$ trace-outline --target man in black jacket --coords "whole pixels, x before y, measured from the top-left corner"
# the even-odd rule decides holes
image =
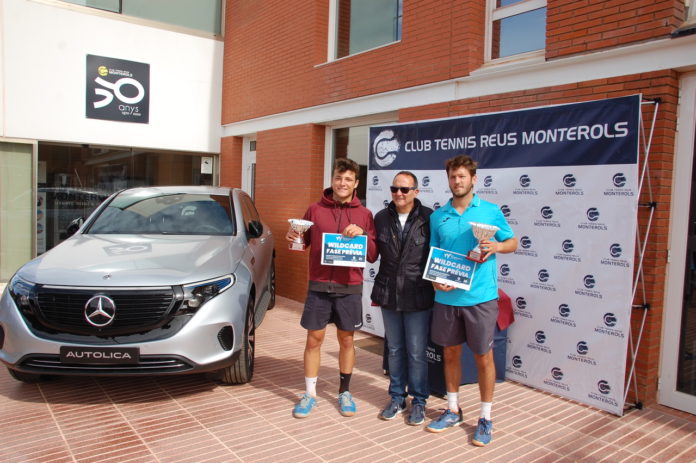
[[[390,378],[389,392],[391,400],[379,415],[381,419],[392,420],[405,409],[407,394],[412,396],[408,425],[418,425],[424,422],[426,401],[429,395],[428,376],[428,366],[426,354],[430,322],[430,310],[433,305],[434,292],[431,283],[422,279],[423,270],[428,256],[430,236],[429,219],[432,210],[422,205],[416,197],[419,191],[417,178],[412,172],[402,171],[395,176],[391,188],[392,200],[388,207],[377,213],[374,220],[377,233],[377,242],[381,259],[379,271],[376,277],[371,295],[372,301],[382,307],[382,312],[388,349],[388,367]]]

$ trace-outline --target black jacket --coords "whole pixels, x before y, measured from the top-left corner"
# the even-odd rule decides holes
[[[401,311],[419,311],[429,309],[433,306],[434,290],[430,281],[423,280],[422,276],[429,251],[430,233],[429,218],[433,210],[420,204],[419,200],[415,198],[415,204],[407,219],[403,232],[403,239],[401,239],[401,227],[396,209],[392,201],[387,208],[377,212],[374,220],[377,233],[377,243],[381,259],[378,273],[376,277],[371,295],[372,302],[386,309]]]

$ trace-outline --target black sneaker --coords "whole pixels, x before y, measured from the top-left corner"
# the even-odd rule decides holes
[[[395,418],[399,414],[403,412],[404,408],[404,401],[398,401],[395,399],[393,397],[380,414],[379,417],[384,420],[391,420]]]

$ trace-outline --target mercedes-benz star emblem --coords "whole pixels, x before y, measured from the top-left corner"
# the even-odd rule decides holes
[[[88,300],[84,307],[84,315],[86,320],[90,325],[101,328],[106,326],[112,323],[116,314],[116,306],[114,301],[109,297],[102,295],[97,295]]]

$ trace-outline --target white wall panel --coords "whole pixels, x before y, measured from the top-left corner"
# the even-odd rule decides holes
[[[140,25],[99,14],[89,14],[78,10],[30,0],[1,0],[3,76],[2,136],[64,142],[127,146],[173,150],[218,152],[220,141],[221,90],[223,45],[221,41]],[[150,64],[150,115],[148,124],[105,121],[85,118],[85,60],[90,54]]]

